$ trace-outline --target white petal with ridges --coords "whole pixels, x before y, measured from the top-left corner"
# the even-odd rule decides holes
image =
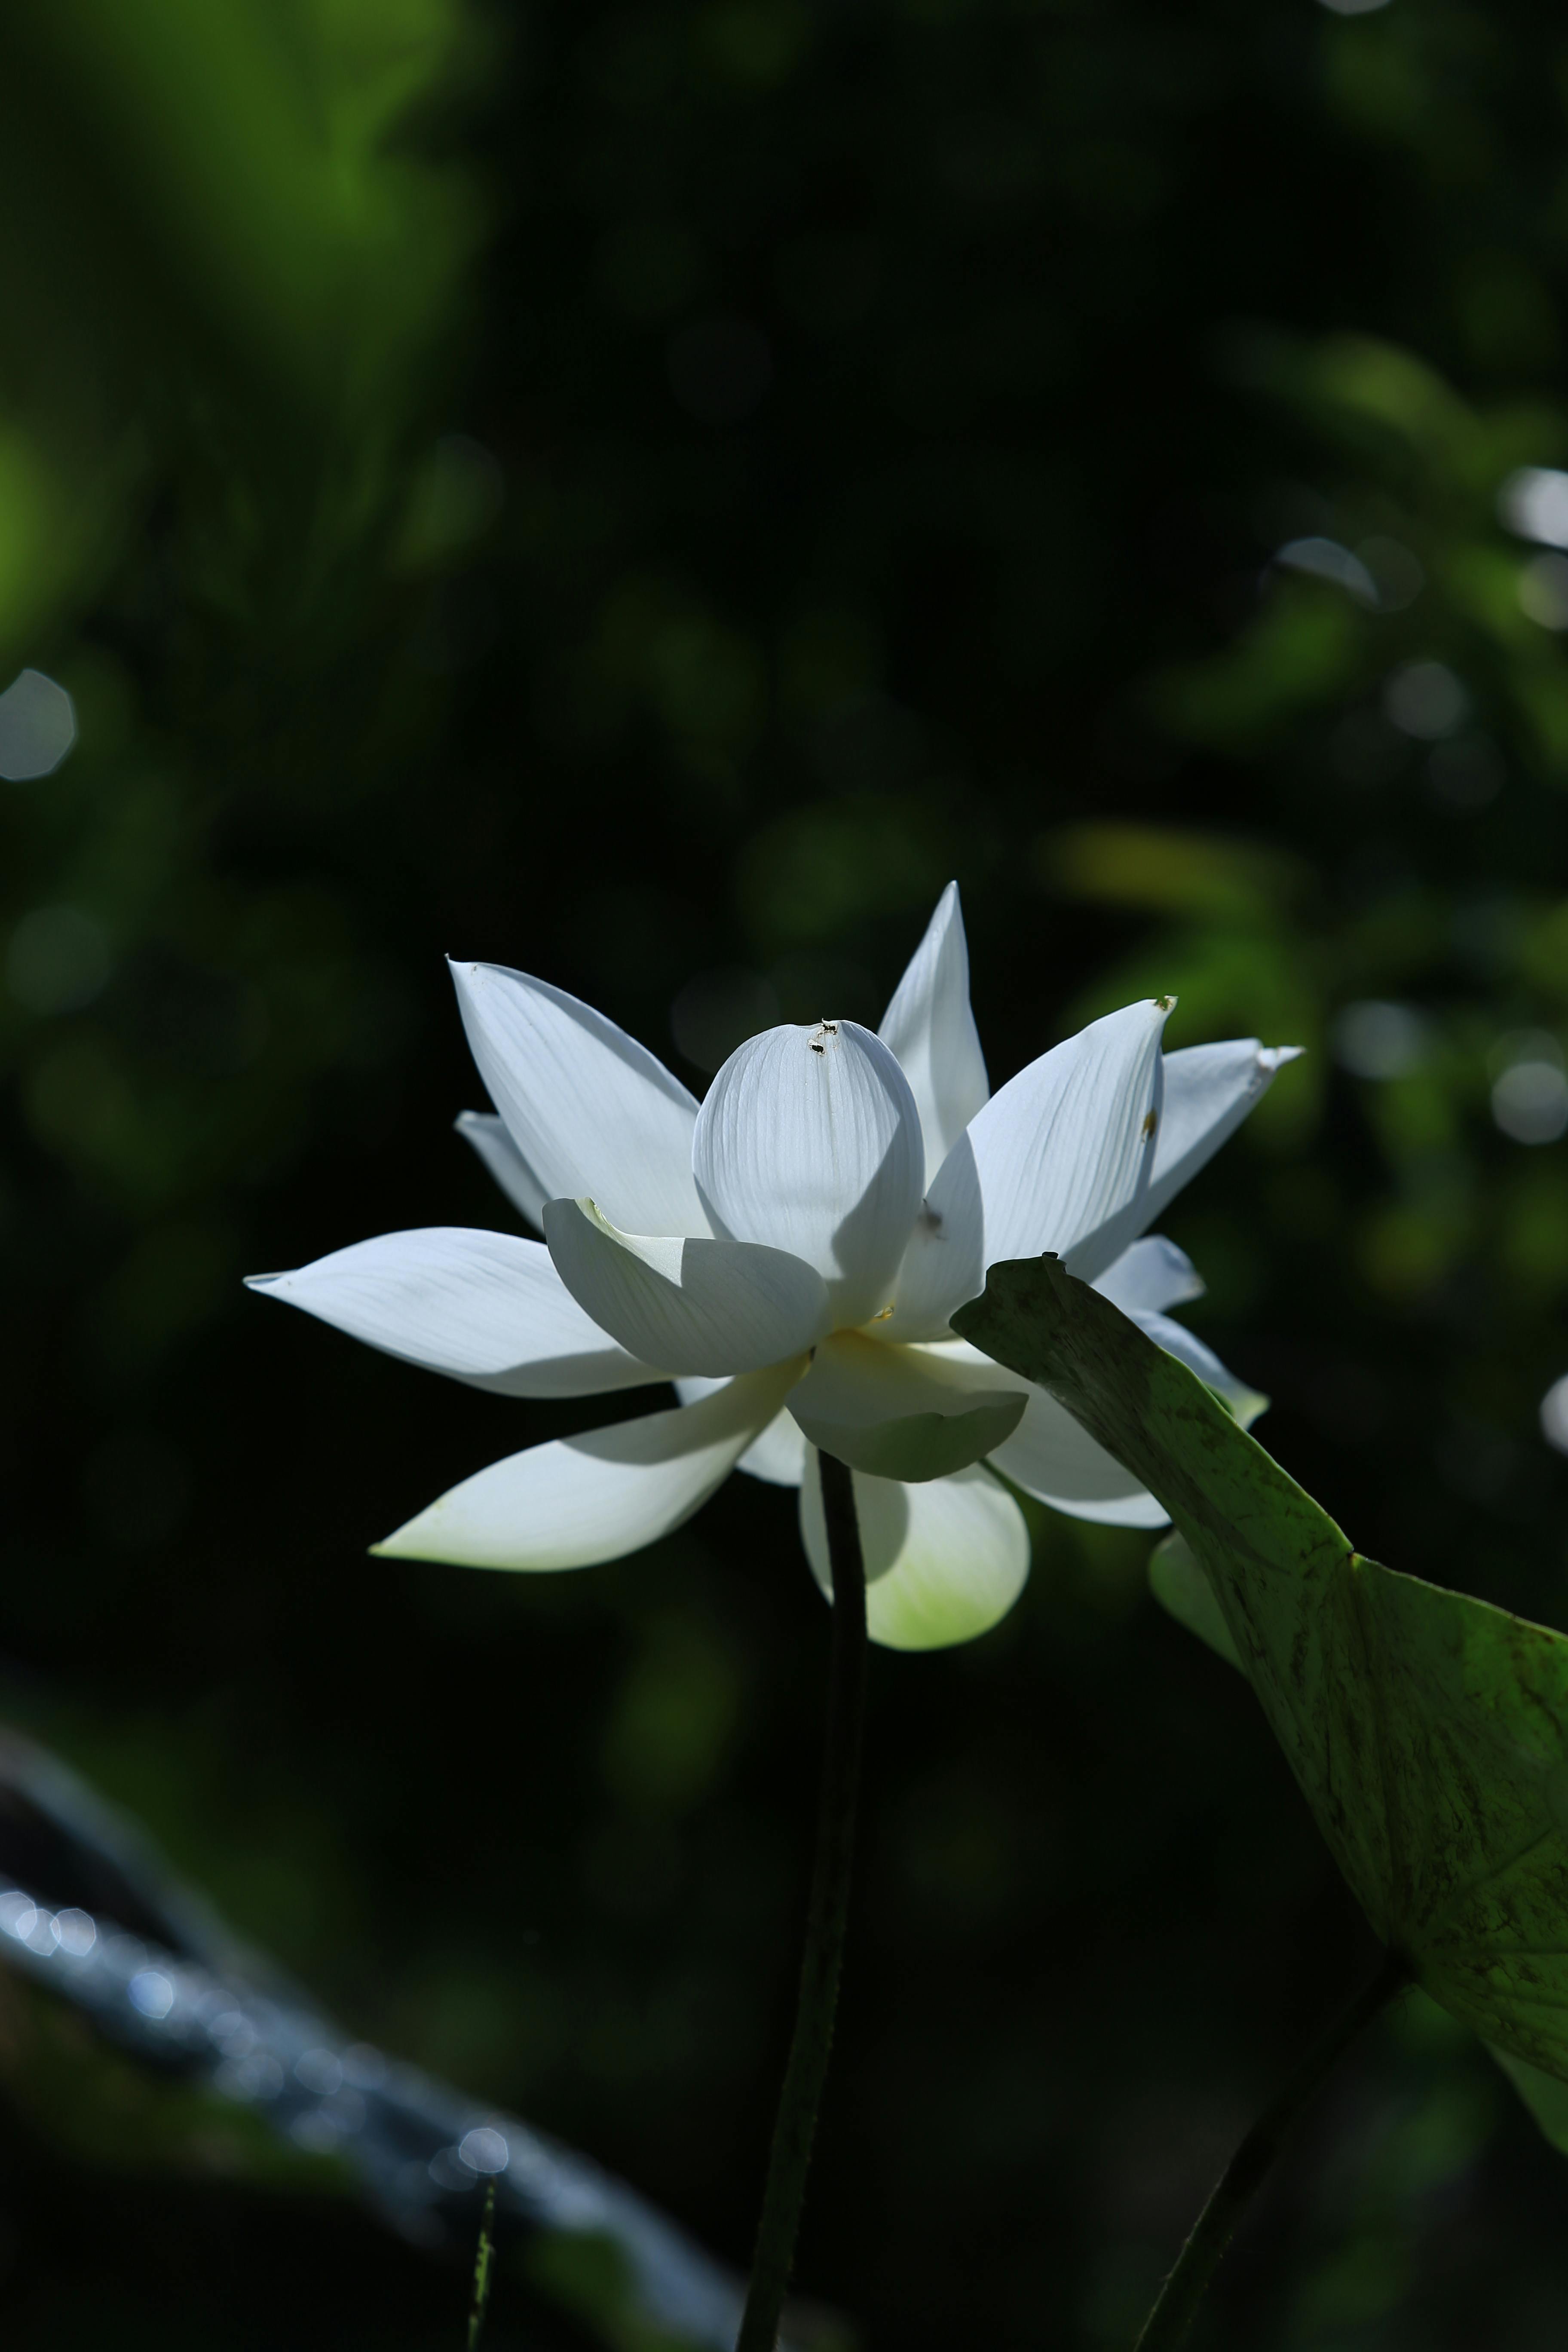
[[[586,1313],[636,1356],[662,1363],[673,1373],[714,1377],[758,1370],[808,1349],[829,1328],[826,1287],[815,1270],[784,1251],[747,1243],[631,1234],[616,1229],[589,1201],[551,1201],[542,1211],[547,1244],[563,1282]]]
[[[497,1463],[452,1489],[374,1549],[380,1555],[511,1570],[551,1571],[596,1564],[643,1548],[679,1526],[710,1496],[775,1412],[799,1366],[735,1379],[703,1402],[533,1447]]]
[[[868,1580],[868,1622],[871,1638],[885,1646],[906,1650],[935,1649],[966,1642],[990,1630],[1014,1606],[1027,1579],[1031,1542],[1018,1504],[979,1465],[933,1482],[913,1486],[853,1474],[853,1486]],[[804,1547],[819,1587],[831,1594],[831,1574],[821,1501],[819,1461],[815,1449],[808,1451],[801,1490],[800,1522]]]
[[[968,954],[956,882],[949,884],[888,1008],[879,1033],[906,1073],[918,1108],[924,1142],[926,1183],[932,1181],[951,1148],[988,1098],[989,1087],[983,1053],[970,1004]]]
[[[548,1199],[591,1197],[625,1230],[647,1234],[701,1234],[710,1230],[692,1181],[689,1151],[698,1107],[687,1089],[648,1052],[593,1008],[531,976],[489,963],[451,965],[467,1035],[481,1076],[524,1162]]]
[[[658,1381],[668,1371],[636,1360],[587,1316],[565,1289],[543,1244],[511,1235],[462,1228],[434,1228],[395,1234],[356,1244],[291,1272],[249,1278],[248,1287],[303,1309],[351,1336],[405,1360],[501,1393],[528,1397],[587,1395]]]
[[[468,1111],[460,1114],[455,1123],[458,1132],[471,1145],[497,1183],[526,1221],[541,1231],[545,1192],[511,1139],[502,1120],[497,1115]]]
[[[859,1332],[838,1333],[817,1349],[810,1372],[790,1396],[787,1410],[813,1445],[879,1479],[921,1482],[943,1477],[991,1454],[1016,1427],[1025,1409],[1025,1397],[1016,1381],[1004,1374],[986,1386],[968,1364],[949,1366],[940,1351],[889,1345]]]
[[[1279,1068],[1300,1055],[1300,1046],[1265,1048],[1256,1038],[1223,1042],[1184,1049],[1164,1057],[1164,1099],[1146,1203],[1146,1221],[1152,1221],[1239,1126],[1264,1094]]]
[[[1154,1234],[1134,1242],[1096,1279],[1092,1286],[1127,1314],[1159,1313],[1203,1296],[1205,1285],[1185,1253],[1163,1236]]]
[[[899,1278],[895,1319],[905,1339],[936,1337],[957,1307],[980,1293],[990,1264],[1054,1251],[1087,1280],[1112,1263],[1148,1219],[1145,1198],[1160,1118],[1160,1036],[1173,1000],[1142,1001],[1096,1023],[1032,1063],[991,1098],[951,1151],[921,1208]]]
[[[1162,1116],[1161,1035],[1174,999],[1142,1001],[1093,1024],[1012,1082],[1019,1099],[994,1120],[994,1134],[981,1132],[1010,1090],[994,1098],[973,1128],[985,1215],[987,1266],[1005,1258],[1055,1250],[1071,1271],[1088,1281],[1109,1266],[1149,1221],[1146,1196]],[[1060,1055],[1060,1076],[1047,1069]]]
[[[827,1285],[836,1324],[868,1320],[887,1305],[920,1202],[924,1160],[919,1118],[908,1082],[889,1049],[857,1023],[773,1028],[743,1044],[721,1068],[698,1116],[693,1143],[693,1167],[699,1191],[718,1233],[786,1251],[816,1269]]]

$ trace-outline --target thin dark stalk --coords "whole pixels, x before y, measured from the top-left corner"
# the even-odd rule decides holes
[[[781,2087],[750,2287],[735,2352],[775,2352],[833,2035],[850,1889],[867,1669],[866,1585],[850,1470],[824,1453],[818,1458],[833,1588],[831,1660],[815,1862],[793,2039]]]
[[[493,2232],[496,2185],[493,2173],[487,2182],[475,2263],[467,2342],[467,2352],[477,2352],[482,2331],[489,2300],[493,2263]]]
[[[1403,1956],[1390,1949],[1364,1988],[1309,2050],[1294,2072],[1245,2137],[1205,2206],[1138,2338],[1134,2352],[1175,2352],[1185,2340],[1205,2294],[1242,2216],[1270,2169],[1288,2132],[1351,2042],[1410,1983],[1410,1969]]]

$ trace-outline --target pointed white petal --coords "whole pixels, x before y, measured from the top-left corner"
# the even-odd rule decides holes
[[[737,1462],[736,1468],[771,1485],[797,1488],[801,1483],[806,1450],[805,1437],[786,1409],[777,1413]],[[679,1379],[674,1383],[682,1403],[695,1402],[726,1386],[725,1381],[692,1376]]]
[[[530,1397],[587,1395],[654,1381],[667,1375],[631,1356],[587,1316],[568,1293],[542,1244],[510,1235],[460,1228],[432,1228],[395,1234],[351,1245],[292,1272],[249,1278],[249,1287],[293,1305],[391,1355],[500,1393]]]
[[[514,1143],[546,1199],[592,1197],[626,1230],[654,1234],[704,1234],[710,1230],[691,1180],[690,1158],[696,1101],[653,1055],[593,1008],[534,978],[489,963],[451,965],[467,1035],[479,1069]]]
[[[1142,1203],[1150,1178],[1161,1108],[1161,1034],[1173,1000],[1144,1000],[1097,1022],[1026,1068],[994,1097],[971,1127],[984,1210],[986,1265],[1054,1250],[1084,1280],[1104,1269],[1149,1220]]]
[[[783,1251],[748,1243],[632,1234],[618,1230],[588,1201],[551,1201],[543,1211],[547,1244],[560,1276],[580,1307],[640,1360],[658,1361],[672,1373],[721,1376],[761,1370],[810,1349],[830,1326],[826,1290],[816,1271]]]
[[[920,1201],[924,1162],[918,1114],[908,1082],[889,1048],[858,1024],[776,1027],[742,1044],[720,1070],[698,1116],[692,1162],[699,1190],[716,1230],[730,1237],[784,1249],[816,1269],[827,1284],[836,1324],[867,1321],[887,1306]]]
[[[1131,1318],[1161,1347],[1189,1367],[1206,1385],[1222,1398],[1242,1427],[1247,1428],[1268,1408],[1270,1400],[1238,1379],[1204,1342],[1185,1328],[1160,1312],[1136,1311]]]
[[[537,1229],[542,1229],[543,1202],[547,1195],[510,1136],[503,1121],[497,1115],[468,1111],[460,1114],[455,1123],[458,1131],[473,1147],[489,1172],[525,1220]]]
[[[1203,1296],[1205,1284],[1184,1252],[1163,1236],[1152,1235],[1135,1241],[1095,1280],[1093,1286],[1127,1314],[1159,1313]]]
[[[1264,1048],[1256,1038],[1188,1047],[1163,1057],[1164,1097],[1145,1207],[1145,1222],[1150,1222],[1233,1133],[1267,1090],[1278,1070],[1300,1055],[1300,1046]]]
[[[381,1555],[506,1570],[554,1570],[590,1565],[637,1550],[677,1528],[710,1496],[773,1413],[797,1368],[733,1380],[706,1401],[529,1449],[488,1467],[449,1491],[374,1549]]]
[[[853,1484],[868,1580],[868,1622],[872,1639],[888,1647],[908,1650],[935,1649],[972,1640],[991,1629],[1013,1607],[1028,1576],[1030,1547],[1026,1524],[1015,1500],[978,1465],[933,1482],[910,1486],[855,1473]],[[825,1592],[831,1593],[831,1576],[822,1510],[818,1456],[813,1448],[807,1454],[800,1506],[802,1538],[814,1575]]]
[[[1173,1000],[1142,1001],[1092,1024],[1027,1066],[989,1100],[952,1150],[924,1202],[900,1273],[894,1321],[906,1339],[937,1336],[955,1307],[982,1290],[986,1268],[1000,1261],[1055,1252],[1087,1280],[1113,1261],[1149,1218],[1144,1202],[1160,1117],[1160,1036]]]
[[[948,1152],[989,1097],[989,1087],[983,1053],[970,1004],[968,954],[956,882],[949,884],[885,1013],[879,1034],[897,1057],[909,1080],[918,1108],[924,1142],[926,1183],[932,1181]]]
[[[1026,1396],[1016,1379],[1004,1376],[986,1385],[967,1363],[948,1365],[942,1350],[895,1346],[855,1331],[836,1334],[818,1347],[809,1373],[790,1396],[788,1410],[812,1444],[878,1479],[922,1483],[948,1475],[992,1453],[1016,1427],[1025,1411]]]

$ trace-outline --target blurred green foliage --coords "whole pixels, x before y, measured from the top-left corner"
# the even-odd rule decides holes
[[[1546,1133],[1568,1031],[1568,596],[1497,504],[1513,469],[1564,460],[1565,44],[1543,8],[1412,0],[1347,16],[1304,0],[1086,7],[1026,0],[668,0],[637,8],[424,0],[18,0],[0,30],[0,669],[39,668],[74,696],[79,740],[53,774],[0,785],[0,1244],[7,1288],[5,1705],[150,1823],[184,1868],[357,2028],[595,2149],[732,2258],[743,2259],[789,2000],[826,1633],[784,1496],[740,1481],[658,1551],[586,1579],[516,1583],[367,1561],[363,1545],[468,1469],[581,1418],[451,1389],[247,1305],[237,1277],[396,1225],[504,1219],[449,1120],[478,1100],[439,961],[446,950],[521,963],[604,1005],[697,1083],[749,1024],[834,1012],[874,1020],[949,873],[962,879],[993,1076],[1133,991],[1179,992],[1173,1043],[1253,1030],[1312,1048],[1168,1221],[1209,1278],[1203,1331],[1276,1402],[1264,1439],[1373,1552],[1558,1623],[1568,1615],[1567,1472],[1539,1434],[1538,1400],[1568,1365],[1568,1145]],[[1362,1931],[1244,1689],[1145,1601],[1146,1541],[1037,1517],[1036,1578],[1016,1617],[974,1651],[878,1671],[865,1882],[801,2281],[882,2345],[1120,2346],[1259,2093],[1363,1965]],[[1563,2166],[1463,2042],[1406,2021],[1348,2072],[1228,2269],[1208,2329],[1215,2346],[1555,2347],[1568,2295]],[[5,2032],[0,2305],[22,2343],[455,2344],[466,2290],[334,2203],[134,2177],[151,2125],[125,2127],[118,2177],[86,2165],[21,2037]],[[493,2343],[560,2341],[522,2279],[500,2278]]]

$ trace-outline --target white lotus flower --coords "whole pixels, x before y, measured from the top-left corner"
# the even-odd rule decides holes
[[[816,1457],[822,1448],[852,1466],[865,1556],[871,1636],[895,1648],[935,1647],[972,1638],[998,1622],[1023,1589],[1031,1550],[1024,1513],[999,1477],[1071,1517],[1130,1526],[1163,1526],[1163,1509],[1053,1399],[952,1336],[948,1318],[982,1289],[989,1264],[1055,1250],[1249,1418],[1264,1405],[1166,1312],[1203,1288],[1185,1255],[1163,1237],[1137,1238],[1239,1123],[1293,1051],[1241,1040],[1162,1055],[1168,999],[1138,1003],[1099,1021],[1034,1062],[993,1097],[968,1000],[968,961],[956,886],[949,887],[876,1034],[847,1020],[772,1029],[737,1049],[700,1105],[658,1060],[598,1013],[543,982],[489,963],[453,966],[468,1039],[500,1116],[468,1113],[458,1123],[543,1244],[493,1232],[438,1227],[366,1241],[253,1286],[405,1360],[514,1397],[575,1397],[674,1380],[679,1406],[519,1452],[465,1480],[375,1548],[382,1554],[508,1570],[563,1570],[611,1559],[655,1541],[689,1517],[735,1467],[799,1491],[802,1539],[819,1585],[830,1590]]]

